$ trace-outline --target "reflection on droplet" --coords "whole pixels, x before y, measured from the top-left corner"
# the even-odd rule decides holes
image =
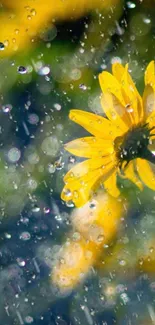
[[[0,49],[1,51],[4,50],[5,47],[3,43],[1,41],[0,44]]]
[[[50,73],[50,68],[47,66],[45,66],[41,68],[38,72],[38,74],[42,76],[47,75]]]
[[[10,104],[5,104],[7,105],[3,105],[2,108],[3,112],[5,113],[9,113],[11,111],[12,107],[12,105]]]
[[[19,237],[21,240],[26,241],[30,240],[31,236],[29,232],[22,232]]]
[[[27,324],[31,324],[33,322],[33,318],[31,316],[27,316],[25,317],[25,321]]]
[[[54,108],[58,111],[60,111],[62,107],[61,106],[59,103],[55,103],[54,106]]]
[[[72,196],[72,192],[68,189],[64,189],[64,191],[63,191],[65,196],[70,197]]]
[[[17,262],[19,266],[24,267],[26,263],[22,258],[17,258]]]
[[[17,70],[19,74],[26,74],[27,70],[26,67],[22,66],[19,66]]]
[[[130,1],[127,1],[127,7],[130,9],[134,9],[136,6],[136,4]]]

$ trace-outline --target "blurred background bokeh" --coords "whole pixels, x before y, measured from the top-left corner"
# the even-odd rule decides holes
[[[97,75],[103,70],[111,71],[111,64],[116,61],[123,63],[128,62],[130,71],[141,94],[143,89],[143,77],[145,68],[149,61],[155,59],[155,0],[136,0],[132,1],[112,0],[25,0],[18,1],[3,0],[0,4],[0,219],[0,324],[11,325],[33,324],[38,325],[138,325],[155,324],[155,193],[147,188],[141,193],[130,181],[119,180],[122,191],[122,198],[115,199],[100,191],[93,200],[77,210],[71,202],[67,203],[61,202],[60,195],[63,185],[63,174],[80,160],[63,151],[63,143],[86,134],[84,130],[68,120],[68,113],[71,108],[81,109],[103,115],[100,102],[100,89]]]

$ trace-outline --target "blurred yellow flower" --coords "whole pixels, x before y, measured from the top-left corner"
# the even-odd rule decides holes
[[[71,153],[77,156],[83,157],[88,159],[78,164],[67,173],[64,178],[65,185],[61,196],[64,201],[73,201],[76,206],[79,207],[86,203],[92,195],[97,187],[104,185],[104,187],[113,197],[118,197],[120,192],[117,186],[117,175],[118,173],[124,177],[129,179],[141,189],[143,188],[142,182],[154,191],[155,189],[155,177],[148,161],[155,163],[155,157],[148,148],[154,138],[155,118],[155,67],[153,60],[148,66],[145,72],[145,88],[142,99],[140,96],[128,71],[128,64],[124,67],[119,63],[114,63],[112,67],[113,75],[105,71],[99,75],[100,85],[103,93],[101,99],[102,106],[107,118],[83,111],[79,110],[71,110],[69,116],[71,120],[85,128],[92,136],[74,140],[65,145],[65,149]]]
[[[96,263],[100,255],[102,254],[104,245],[108,244],[116,233],[121,219],[125,212],[124,199],[119,200],[115,199],[107,194],[97,196],[93,202],[87,204],[82,208],[74,210],[71,218],[73,225],[75,231],[70,236],[61,249],[60,254],[58,254],[58,260],[52,273],[52,282],[59,287],[62,291],[71,289],[83,280],[92,266]]]
[[[97,9],[101,9],[111,8],[112,5],[117,6],[120,0],[94,0],[96,1],[88,0],[73,0],[75,1],[67,0],[64,1],[60,0],[55,1],[53,0],[45,0],[47,1],[39,0],[34,1],[30,0],[16,1],[8,0],[3,0],[3,11],[0,16],[0,42],[5,45],[5,50],[1,52],[1,56],[9,55],[18,50],[20,51],[26,48],[27,44],[29,47],[34,42],[34,38],[39,34],[42,28],[46,28],[46,33],[50,27],[50,29],[55,22],[59,21],[70,20],[74,20],[88,13],[93,10]]]

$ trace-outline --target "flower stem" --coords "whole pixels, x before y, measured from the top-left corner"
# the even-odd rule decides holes
[[[142,160],[143,158],[154,164],[155,164],[155,154],[154,154],[149,150],[148,149],[144,151],[142,157],[141,155]]]

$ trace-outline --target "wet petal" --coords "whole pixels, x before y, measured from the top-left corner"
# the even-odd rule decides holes
[[[135,162],[131,161],[124,170],[124,174],[125,178],[127,178],[131,181],[141,190],[143,189],[143,186],[140,180],[137,176],[134,169],[134,163]]]
[[[122,106],[118,99],[112,94],[108,93],[103,93],[101,99],[101,104],[104,111],[110,121],[114,123],[117,127],[121,129],[123,133],[127,132],[129,128],[131,125],[129,117],[126,111],[125,110],[124,106]]]
[[[107,119],[101,116],[91,113],[80,110],[71,110],[69,116],[70,119],[76,123],[80,125],[84,128],[89,132],[95,136],[106,139],[113,139],[117,136],[121,135],[121,131]]]
[[[98,159],[89,159],[77,164],[72,168],[71,168],[65,176],[64,179],[65,182],[74,182],[77,178],[81,178],[82,177],[86,174],[90,173],[92,171],[100,168],[104,170],[104,169],[109,163],[113,162],[113,164],[118,164],[114,155],[108,155],[110,156],[100,158]]]
[[[81,138],[74,140],[70,142],[65,145],[65,149],[74,155],[87,158],[99,157],[107,155],[113,153],[114,151],[113,141],[111,140],[106,140],[94,137],[84,137],[86,138]]]
[[[122,86],[129,96],[129,94],[133,97],[133,92],[134,90],[134,95],[137,99],[137,106],[136,110],[140,120],[142,120],[143,116],[143,110],[142,99],[136,87],[134,82],[133,81],[131,76],[128,72],[128,66],[127,64],[124,68],[120,63],[114,63],[112,67],[112,70],[114,75],[117,79],[122,85]],[[125,89],[124,87],[127,83],[128,85],[129,86]],[[132,100],[133,100],[133,98],[129,99]],[[123,79],[125,78],[126,80],[126,81]],[[125,83],[124,85],[124,81],[126,82]],[[127,106],[127,103],[126,104]]]
[[[150,129],[155,127],[155,110],[147,117],[146,122],[147,124],[148,122],[149,126]],[[153,130],[150,132],[154,134],[155,132],[155,130]]]
[[[137,170],[141,179],[145,185],[149,187],[150,189],[155,190],[155,175],[152,170],[150,166],[149,162],[143,159],[138,158],[136,161],[137,166]]]
[[[112,196],[114,197],[118,197],[120,194],[120,192],[117,186],[117,176],[116,169],[112,174],[104,183],[105,190]]]
[[[102,90],[103,93],[110,93],[114,95],[118,99],[121,104],[121,105],[125,106],[125,103],[122,95],[121,86],[117,79],[111,74],[105,71],[100,74],[99,73],[99,78],[100,86]]]
[[[123,93],[124,98],[126,105],[127,110],[130,115],[130,116],[132,123],[136,124],[140,122],[142,118],[143,114],[143,110],[141,96],[140,96],[130,75],[128,72],[128,65],[126,65],[124,69],[124,72],[122,76],[121,82]]]
[[[145,85],[149,84],[153,85],[155,82],[155,65],[154,61],[151,61],[148,65],[145,72]]]
[[[125,69],[123,65],[118,62],[115,62],[112,66],[112,72],[115,78],[120,82],[121,82],[122,77],[124,73],[124,69]]]
[[[85,204],[91,197],[94,193],[94,192],[100,184],[100,181],[104,179],[109,177],[114,167],[113,163],[111,163],[104,167],[106,168],[101,168],[91,171],[79,178],[73,177],[75,181],[68,179],[66,184],[62,192],[61,197],[64,201],[73,201],[76,206],[79,207]]]
[[[154,110],[155,112],[155,92],[151,85],[147,84],[149,85],[146,85],[143,95],[143,105],[144,109],[145,117],[148,117]]]

